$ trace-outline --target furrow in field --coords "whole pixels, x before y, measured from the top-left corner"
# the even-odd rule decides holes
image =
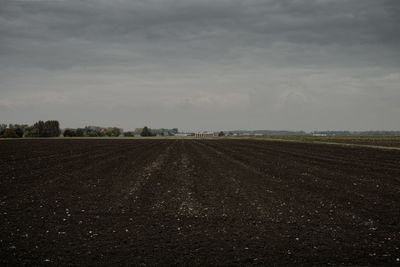
[[[300,175],[308,164],[291,164],[297,160],[285,161],[283,156],[279,158],[280,167],[273,164],[275,155],[266,153],[262,156],[256,153],[249,153],[249,151],[238,149],[233,145],[228,147],[221,143],[202,141],[207,145],[223,153],[227,158],[232,157],[233,161],[238,161],[254,168],[258,168],[266,173],[274,174],[283,178],[281,183],[287,188],[275,188],[297,219],[307,218],[307,222],[319,221],[319,225],[309,225],[324,234],[328,233],[327,229],[331,229],[332,233],[336,235],[337,242],[342,245],[339,249],[343,249],[343,240],[350,236],[354,236],[355,241],[361,232],[371,237],[370,242],[385,242],[387,233],[391,231],[391,236],[396,236],[396,219],[384,215],[388,210],[392,210],[399,202],[398,195],[399,189],[386,187],[378,190],[375,183],[369,179],[365,183],[373,183],[357,189],[357,183],[350,188],[346,187],[337,179],[356,178],[356,174],[349,175],[346,169],[342,169],[340,162],[331,165],[330,170],[315,163],[307,167],[312,167],[313,171],[308,173],[306,177]],[[386,176],[389,182],[393,183],[393,177]],[[313,239],[321,241],[322,234]],[[357,246],[364,247],[368,250],[363,243],[358,243]],[[333,238],[325,234],[325,238]],[[376,191],[371,196],[371,191]],[[382,230],[376,232],[378,228]]]
[[[42,265],[48,259],[52,265],[198,265],[266,265],[275,263],[281,265],[395,265],[399,248],[399,195],[400,159],[399,152],[325,145],[243,140],[121,140],[96,139],[90,140],[25,140],[13,143],[5,142],[0,144],[9,157],[0,156],[0,249],[2,253],[0,265]]]
[[[283,177],[287,187],[291,188],[292,191],[309,192],[317,199],[314,200],[344,203],[351,201],[353,202],[351,206],[346,205],[346,209],[354,207],[353,212],[359,213],[364,211],[369,214],[378,207],[384,210],[391,207],[398,197],[399,187],[394,176],[389,176],[385,173],[369,172],[365,170],[361,173],[350,170],[339,162],[328,166],[324,162],[304,160],[301,156],[296,158],[291,155],[288,159],[284,157],[285,152],[279,152],[269,153],[262,149],[253,148],[251,153],[239,146],[218,146],[218,149],[225,153],[227,157],[233,157],[240,162],[245,163],[266,173],[274,176]],[[365,196],[370,196],[372,192],[376,192],[373,198],[369,197],[368,200]],[[209,141],[208,145],[215,146],[215,143]],[[385,194],[379,193],[385,190]],[[379,217],[379,213],[374,216]]]
[[[392,169],[397,172],[400,164],[400,151],[389,151],[370,148],[332,146],[320,144],[301,143],[273,142],[266,142],[260,141],[248,140],[245,142],[236,142],[234,146],[250,150],[263,151],[267,153],[274,153],[277,155],[282,154],[307,161],[313,161],[317,160],[320,164],[324,163],[327,165],[337,164],[339,163],[343,166],[348,166],[352,169],[371,170],[375,170],[374,167],[379,167],[382,171],[383,167],[387,171]],[[388,157],[388,154],[393,155],[392,157]],[[377,161],[380,164],[377,166]]]

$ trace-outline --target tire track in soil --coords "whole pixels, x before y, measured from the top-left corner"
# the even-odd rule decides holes
[[[93,156],[87,157],[84,154],[80,161],[75,160],[71,161],[67,158],[57,162],[49,162],[36,173],[31,173],[29,178],[25,180],[23,175],[16,174],[18,178],[24,180],[23,188],[19,183],[15,196],[16,197],[21,194],[34,198],[34,196],[39,196],[45,193],[49,193],[53,194],[55,199],[58,197],[59,200],[64,199],[60,195],[70,192],[71,196],[78,195],[90,194],[96,191],[96,186],[101,187],[101,184],[108,180],[111,181],[110,177],[115,176],[109,172],[113,170],[121,164],[121,169],[123,169],[126,162],[130,162],[132,154],[138,151],[151,148],[151,144],[138,145],[140,146],[129,146],[126,148],[119,148],[100,153],[93,151]],[[17,210],[25,209],[27,205],[32,207],[32,202],[27,202],[26,205],[16,202],[17,206],[13,208]],[[9,184],[6,189],[12,190]],[[12,198],[8,200],[12,203]]]
[[[126,205],[126,201],[132,198],[135,203],[137,199],[141,197],[141,191],[147,184],[149,180],[153,177],[155,173],[160,172],[165,166],[167,157],[170,157],[171,150],[175,143],[171,143],[163,142],[158,144],[156,148],[152,150],[147,147],[145,151],[141,151],[142,153],[137,154],[136,162],[135,166],[129,165],[126,167],[129,169],[123,176],[122,174],[121,180],[129,180],[126,184],[115,189],[116,193],[117,198],[124,200],[118,205],[121,206]],[[124,170],[120,168],[120,173]],[[138,162],[138,158],[142,161]]]
[[[193,178],[193,167],[186,149],[185,143],[181,141],[177,141],[173,154],[177,156],[170,158],[169,165],[170,170],[165,171],[168,172],[175,173],[174,186],[170,185],[164,194],[160,197],[158,201],[154,203],[152,209],[156,212],[164,212],[168,206],[172,212],[180,216],[192,217],[196,217],[196,218],[204,216],[201,203],[195,198],[192,180]],[[160,181],[156,185],[161,186]]]
[[[394,174],[398,173],[398,167],[400,163],[399,157],[400,153],[399,151],[388,151],[370,148],[358,147],[333,147],[328,145],[313,143],[294,143],[286,144],[278,141],[274,142],[270,141],[266,142],[263,141],[247,140],[245,142],[235,143],[235,147],[238,148],[250,150],[262,151],[266,154],[288,157],[306,162],[317,162],[318,164],[330,167],[334,164],[338,164],[350,171],[368,170],[369,171],[381,171],[383,168],[386,172],[394,171]],[[392,157],[387,157],[388,152],[394,156]],[[227,140],[225,140],[227,145],[231,143]],[[379,162],[379,165],[375,164]]]
[[[320,225],[314,225],[316,232],[313,236],[314,241],[319,241],[317,247],[323,247],[328,245],[322,241],[334,239],[337,243],[337,250],[342,251],[344,255],[348,249],[354,251],[353,246],[364,248],[358,252],[361,258],[370,258],[377,255],[386,255],[388,250],[395,250],[399,248],[393,242],[391,248],[387,247],[384,249],[376,249],[376,247],[381,247],[378,243],[385,243],[387,239],[387,233],[390,232],[391,239],[396,238],[396,227],[392,217],[388,217],[383,214],[374,214],[375,210],[365,203],[354,201],[351,191],[343,192],[342,188],[337,188],[338,184],[330,183],[327,191],[320,187],[316,190],[310,189],[310,185],[318,185],[322,182],[327,182],[323,179],[330,173],[325,171],[321,179],[321,170],[317,166],[316,171],[312,175],[319,178],[318,182],[305,184],[296,179],[299,175],[293,174],[299,170],[298,165],[292,165],[289,163],[279,172],[285,179],[286,186],[289,190],[280,190],[283,201],[291,210],[295,211],[294,217],[303,217],[308,219],[303,224],[309,228],[313,226],[310,222],[314,221],[318,221]],[[267,163],[274,160],[271,156],[280,152],[272,153],[261,156],[256,152],[249,154],[248,151],[244,151],[233,146],[222,145],[212,141],[203,141],[213,149],[218,150],[228,158],[231,157],[233,162],[237,161],[241,164],[248,164],[254,168],[259,168],[264,165],[264,171],[280,174],[276,171],[277,167]],[[384,214],[386,209],[392,209],[393,205],[393,198],[389,196],[385,196],[388,204],[383,207],[379,208]],[[354,244],[346,244],[347,240],[350,236],[354,238]],[[370,243],[375,243],[375,247],[371,250],[369,245],[367,245],[366,240]],[[346,172],[340,169],[341,177],[346,177]],[[368,238],[360,240],[360,232]],[[334,165],[330,168],[340,166],[340,162],[339,165]],[[331,259],[336,262],[339,259]],[[265,160],[264,164],[261,159]],[[285,194],[289,191],[290,194]],[[329,256],[329,253],[324,252]],[[236,144],[240,146],[243,144]]]
[[[133,149],[138,149],[141,145],[136,146],[128,148],[122,148],[119,146],[114,146],[107,150],[104,149],[104,145],[100,145],[102,142],[94,142],[88,146],[80,146],[80,142],[73,142],[68,146],[61,147],[60,155],[51,159],[44,157],[47,160],[43,160],[43,156],[33,155],[29,158],[20,161],[16,159],[9,163],[6,169],[3,169],[4,175],[1,180],[2,184],[10,188],[14,183],[18,184],[19,190],[21,190],[21,186],[25,186],[29,189],[33,188],[38,184],[37,180],[51,173],[54,174],[54,178],[45,181],[51,183],[55,183],[60,181],[54,180],[60,177],[64,181],[68,179],[76,177],[71,175],[71,173],[79,174],[81,176],[90,176],[90,172],[97,168],[101,168],[103,164],[118,158],[117,157],[123,158],[123,154],[128,152]],[[14,178],[16,177],[24,182],[22,185]],[[36,161],[34,165],[30,164],[29,161]],[[68,152],[63,151],[67,148]],[[9,168],[9,174],[7,171]]]
[[[276,219],[272,217],[274,204],[278,201],[273,198],[269,192],[260,190],[260,185],[255,185],[248,181],[254,174],[245,167],[227,160],[224,156],[209,149],[200,142],[194,141],[189,141],[185,144],[190,152],[190,157],[193,162],[194,173],[202,174],[192,179],[196,189],[196,197],[207,210],[207,221],[203,223],[210,226],[208,232],[214,237],[212,245],[205,240],[203,247],[210,247],[210,251],[223,251],[223,254],[214,255],[216,262],[224,263],[229,259],[236,264],[262,264],[267,255],[273,258],[282,256],[282,247],[265,244],[265,239],[275,239],[280,237],[276,227],[272,222]]]
[[[234,156],[238,162],[245,162],[269,173],[284,177],[288,187],[295,188],[301,192],[321,192],[317,202],[329,200],[332,206],[334,202],[348,203],[350,196],[354,202],[353,194],[360,198],[355,203],[370,209],[365,211],[365,213],[371,214],[372,209],[376,208],[376,205],[381,205],[381,210],[384,210],[394,204],[398,197],[396,192],[400,192],[400,188],[396,183],[395,176],[390,175],[390,181],[387,180],[389,174],[378,172],[369,172],[367,176],[354,173],[353,169],[349,169],[341,164],[342,159],[335,164],[326,165],[324,161],[320,162],[318,160],[308,161],[301,157],[293,157],[282,166],[282,162],[278,155],[286,152],[276,151],[263,153],[264,149],[259,143],[250,155],[243,156],[246,151],[238,143],[238,146],[230,147],[219,147],[220,150],[228,156]],[[368,191],[372,191],[377,192],[378,189],[390,194],[382,198],[382,194],[376,194],[374,198],[365,199],[364,195],[370,195]],[[360,206],[353,210],[355,217],[363,216],[360,212]],[[347,204],[342,209],[348,209],[352,207]],[[400,175],[400,171],[398,167],[396,174]],[[338,187],[338,179],[342,186]],[[364,205],[367,201],[371,205]],[[376,217],[385,217],[377,214]],[[328,195],[331,200],[327,199]],[[297,197],[296,202],[300,199]],[[215,147],[209,143],[208,145]],[[307,156],[307,152],[303,153]],[[341,201],[337,201],[339,197]],[[311,194],[315,196],[315,193]]]
[[[193,264],[197,265],[208,264],[222,264],[227,261],[239,263],[256,263],[260,261],[259,256],[256,250],[263,247],[263,235],[276,236],[272,228],[265,226],[255,202],[248,199],[252,194],[236,191],[240,186],[233,184],[231,178],[227,178],[224,172],[214,172],[214,164],[209,165],[215,155],[208,155],[208,151],[190,141],[178,140],[171,151],[171,155],[177,155],[168,159],[164,169],[155,173],[141,192],[142,197],[137,202],[137,215],[130,230],[136,234],[136,244],[142,248],[146,265],[161,264],[153,259],[163,259],[163,264]],[[157,248],[149,247],[149,244],[158,244]],[[230,203],[239,199],[239,205]],[[215,162],[216,166],[221,163],[219,158]],[[209,255],[209,257],[195,256],[193,255]],[[234,170],[231,174],[232,178],[236,175]],[[247,252],[244,258],[240,253]],[[274,249],[269,249],[269,254]],[[143,226],[147,226],[145,232]]]
[[[162,214],[161,225],[155,225],[154,228],[167,232],[166,236],[179,244],[184,242],[175,236],[181,234],[186,238],[185,248],[179,248],[167,246],[172,251],[180,250],[183,254],[181,258],[171,260],[171,264],[179,262],[187,262],[191,260],[184,257],[196,252],[201,248],[205,254],[209,255],[214,252],[203,248],[224,249],[225,255],[215,255],[214,262],[226,262],[229,256],[235,263],[253,262],[263,258],[284,257],[290,262],[303,262],[300,253],[307,256],[314,255],[314,261],[324,263],[331,253],[327,251],[315,250],[316,245],[323,248],[326,244],[325,240],[330,240],[335,237],[335,229],[324,229],[319,229],[320,233],[328,232],[324,234],[317,234],[316,240],[307,240],[307,234],[302,233],[302,229],[319,226],[304,219],[296,219],[284,197],[268,198],[258,193],[261,185],[260,179],[265,178],[259,171],[254,172],[251,166],[240,164],[217,150],[208,148],[202,144],[185,143],[189,150],[190,159],[196,158],[196,163],[189,168],[190,172],[185,179],[191,179],[195,185],[198,179],[201,190],[190,190],[198,203],[207,210],[205,219],[196,217],[197,221],[190,221],[187,215],[179,213],[183,197],[181,193],[189,190],[170,190],[171,195],[167,196],[153,192],[155,188],[162,186],[160,181],[150,186],[154,198],[145,200],[148,205],[143,209],[143,213],[153,205],[153,217]],[[182,155],[180,159],[173,161],[165,171],[168,177],[175,173],[181,173],[176,163],[183,162],[182,166],[188,165],[188,161],[185,155],[184,149],[177,149],[173,154]],[[173,184],[169,188],[181,188],[182,181],[166,178]],[[175,231],[162,223],[174,221],[178,230],[176,234],[170,235]],[[296,236],[300,236],[303,244],[301,251],[292,243],[297,241]],[[235,235],[231,238],[221,233],[234,233],[238,229],[243,229],[241,233]],[[265,236],[273,240],[279,240],[279,244],[272,242],[266,242]],[[154,211],[154,203],[160,203],[160,201],[164,204]],[[261,247],[268,247],[267,252],[260,256]],[[239,188],[240,195],[232,198],[232,192],[237,192]],[[246,250],[247,254],[238,256],[240,250]],[[203,175],[196,177],[196,169]],[[204,225],[212,225],[204,232]],[[165,245],[165,240],[154,241]],[[164,207],[166,211],[164,215],[160,207]],[[236,220],[239,214],[244,220]],[[154,233],[146,238],[154,238]],[[189,225],[190,231],[183,227]],[[214,171],[209,173],[205,168]],[[249,242],[242,242],[245,240],[252,240]],[[282,193],[283,188],[277,192]],[[153,199],[160,198],[158,202]],[[182,188],[188,188],[187,184]],[[149,195],[149,191],[143,195]],[[210,236],[214,238],[212,243]],[[271,185],[267,183],[266,188]],[[234,206],[239,203],[239,207]],[[197,236],[192,234],[197,232]],[[230,221],[231,217],[235,219]],[[334,261],[339,259],[330,259]]]
[[[118,265],[135,260],[136,255],[142,255],[142,249],[135,245],[140,237],[140,233],[144,230],[136,228],[137,224],[141,227],[149,225],[148,223],[140,224],[141,219],[148,217],[143,213],[139,212],[140,208],[138,205],[143,197],[143,192],[148,187],[147,183],[153,179],[155,173],[163,168],[170,149],[172,145],[170,142],[161,140],[142,140],[147,144],[144,148],[130,155],[124,163],[119,163],[115,173],[112,176],[116,178],[113,183],[106,185],[106,194],[103,199],[97,202],[90,210],[85,212],[84,219],[88,216],[96,219],[87,222],[85,229],[93,233],[89,237],[85,239],[87,242],[84,247],[83,251],[94,251],[98,250],[102,251],[102,257],[91,261],[103,264],[106,259],[107,265]],[[104,236],[112,238],[106,242],[99,242],[93,239],[93,235]]]
[[[301,157],[295,157],[283,164],[278,155],[286,152],[277,151],[264,153],[259,151],[263,149],[259,144],[258,149],[256,147],[250,155],[243,156],[246,151],[239,146],[233,149],[228,147],[219,147],[220,151],[228,156],[234,156],[238,162],[244,162],[266,172],[285,177],[285,182],[292,187],[299,187],[305,190],[309,190],[311,186],[312,188],[324,191],[333,198],[337,198],[339,193],[345,190],[347,195],[354,194],[359,195],[365,202],[361,189],[366,189],[361,187],[365,181],[371,183],[371,179],[376,181],[372,184],[373,188],[367,189],[376,191],[377,185],[378,188],[386,186],[382,179],[388,174],[374,173],[369,173],[369,177],[362,176],[354,174],[353,170],[349,170],[341,165],[340,161],[333,165],[327,166],[324,162],[314,161],[308,161]],[[392,183],[395,182],[392,177],[391,188],[387,188],[387,192],[393,191],[393,197],[400,188]],[[338,178],[344,187],[339,189],[340,192],[331,189],[337,189]],[[331,166],[340,166],[340,168],[334,168]],[[207,144],[215,148],[214,144]],[[399,168],[396,173],[400,175]],[[373,176],[377,177],[375,180]],[[320,187],[315,188],[316,185]]]
[[[7,210],[21,213],[24,209],[28,214],[35,205],[38,213],[34,220],[40,220],[40,216],[47,219],[43,223],[44,232],[50,230],[48,235],[49,241],[54,246],[52,254],[55,256],[63,252],[60,241],[53,233],[65,233],[64,240],[70,240],[70,244],[77,243],[73,240],[85,240],[84,244],[77,245],[76,250],[89,252],[100,249],[109,250],[107,243],[98,243],[92,237],[109,233],[108,226],[112,225],[114,229],[125,229],[126,222],[120,219],[128,216],[121,205],[116,205],[120,200],[119,195],[113,194],[113,190],[117,192],[127,186],[127,181],[132,182],[132,168],[139,172],[150,161],[152,154],[163,148],[165,142],[151,140],[142,146],[137,146],[135,141],[133,146],[128,142],[123,144],[126,146],[108,151],[108,158],[100,161],[96,162],[97,157],[89,158],[78,165],[69,173],[65,175],[61,173],[57,175],[56,172],[45,173],[40,182],[35,184],[34,189],[30,189],[26,204],[16,203],[21,208],[17,209],[12,208],[8,205]],[[22,239],[16,244],[20,249],[32,245]],[[17,224],[12,226],[8,230],[3,228],[4,233],[17,233],[20,229],[15,228]],[[46,201],[32,202],[44,198],[48,198],[50,193],[51,202]],[[79,184],[70,183],[73,177]],[[87,255],[79,255],[80,259],[84,260]],[[48,177],[52,179],[51,185],[46,181]],[[46,210],[54,212],[50,217]],[[71,229],[74,224],[80,226]],[[32,236],[32,229],[27,231]],[[69,194],[68,198],[62,197]],[[13,205],[12,201],[6,202]],[[45,190],[39,190],[42,186]],[[26,191],[15,194],[26,193]],[[95,233],[88,236],[90,232]],[[130,179],[125,179],[128,175]]]

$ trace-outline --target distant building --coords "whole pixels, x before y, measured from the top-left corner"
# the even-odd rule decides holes
[[[187,133],[179,133],[175,134],[175,136],[189,136],[189,134]]]
[[[217,136],[216,133],[212,132],[205,131],[201,132],[195,133],[195,137],[198,138],[204,138]]]
[[[318,133],[314,133],[311,135],[316,136],[327,136],[327,134]]]

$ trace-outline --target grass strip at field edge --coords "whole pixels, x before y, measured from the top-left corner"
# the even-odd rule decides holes
[[[365,145],[348,143],[328,142],[317,141],[309,140],[293,140],[274,138],[243,138],[245,139],[263,141],[267,141],[271,142],[276,141],[288,142],[301,143],[310,143],[319,144],[336,145],[348,147],[359,147],[370,148],[379,149],[396,150],[400,150],[400,147],[381,146],[369,145]]]

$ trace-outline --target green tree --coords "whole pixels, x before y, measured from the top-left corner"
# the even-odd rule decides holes
[[[88,131],[87,134],[88,137],[96,137],[101,136],[100,133],[101,132],[92,131]]]
[[[221,130],[218,134],[219,137],[225,136],[225,133],[222,131]]]
[[[7,128],[7,125],[5,124],[0,124],[0,137],[1,137]]]
[[[124,137],[134,137],[134,133],[130,131],[126,132],[123,133]]]
[[[150,129],[146,126],[145,126],[142,131],[140,135],[144,137],[152,136],[153,135]]]
[[[23,137],[25,129],[28,125],[20,124],[9,124],[8,128],[10,128],[14,129],[16,133],[19,138]]]
[[[38,121],[40,122],[35,123],[34,127],[38,130],[36,131],[37,137],[45,137],[46,135],[45,123],[42,121]]]
[[[27,137],[40,137],[39,130],[39,123],[36,123],[32,126],[30,126],[25,129],[24,136]]]
[[[59,122],[57,121],[50,121],[42,122],[44,121],[39,121],[32,126],[26,128],[25,131],[24,136],[29,137],[57,137],[60,135],[61,131],[59,127]]]
[[[71,129],[66,129],[63,134],[64,137],[72,137],[76,136],[76,134],[75,130]]]
[[[18,138],[18,134],[17,136],[15,129],[11,128],[7,128],[4,132],[1,137],[6,138]]]
[[[84,135],[84,130],[79,128],[79,129],[76,130],[76,136],[79,137],[83,137]]]
[[[43,133],[40,134],[41,137],[58,137],[60,134],[59,122],[54,120],[50,121],[46,121],[44,124],[44,128]]]
[[[15,128],[15,132],[16,134],[19,138],[23,137],[24,131],[20,128]]]
[[[120,136],[123,130],[119,128],[115,127],[114,126],[111,130],[112,134],[112,136],[116,137]]]

